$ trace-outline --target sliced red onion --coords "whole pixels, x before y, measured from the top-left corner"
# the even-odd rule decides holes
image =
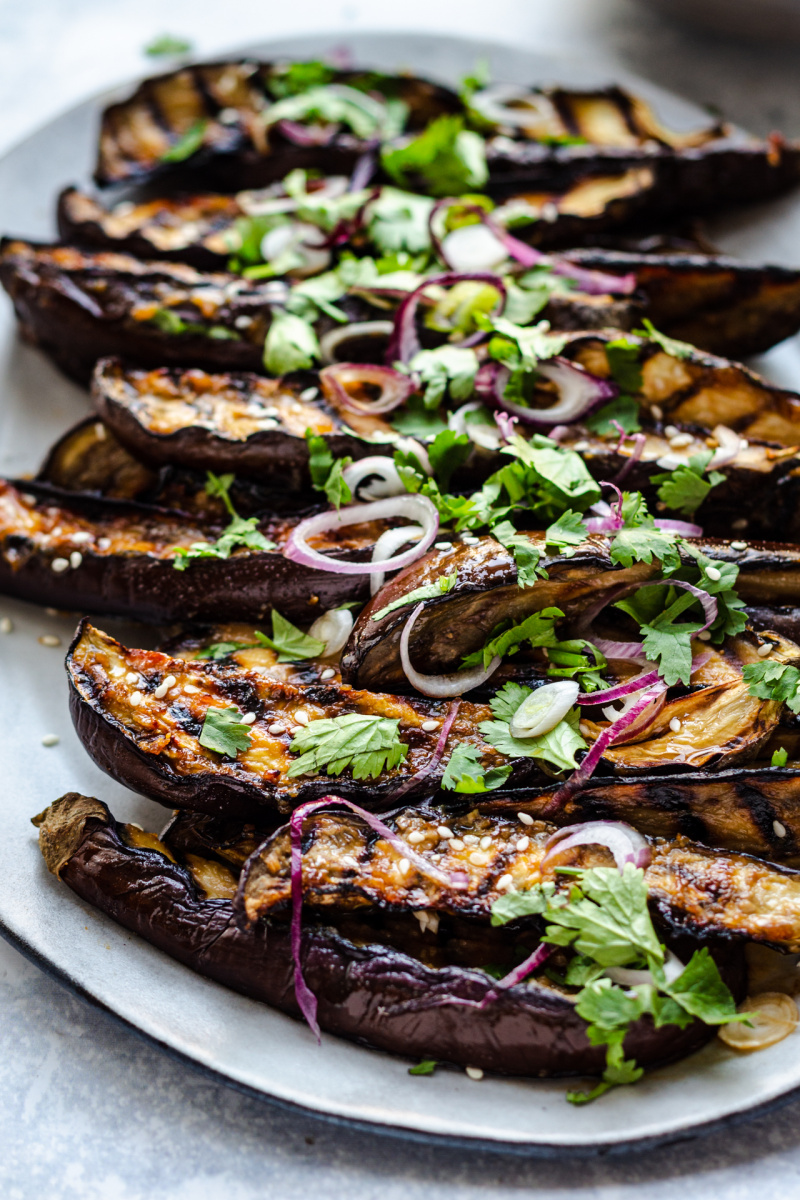
[[[513,970],[499,980],[495,986],[501,988],[509,988],[522,982],[545,962],[553,952],[555,947],[541,942],[533,953]],[[496,998],[491,991],[486,998],[487,1001]]]
[[[371,562],[376,563],[382,563],[390,559],[402,546],[419,540],[424,535],[424,528],[419,525],[408,525],[402,527],[390,529],[382,533],[374,545]],[[385,583],[385,570],[372,575],[370,583],[371,587],[371,595],[375,595]]]
[[[295,995],[302,1014],[319,1042],[321,1038],[317,1017],[317,999],[308,987],[303,976],[301,956],[302,944],[302,831],[305,817],[320,809],[334,804],[343,806],[361,817],[368,826],[415,866],[420,873],[449,888],[462,888],[468,885],[464,877],[446,873],[430,863],[376,816],[350,801],[334,795],[328,795],[317,801],[308,802],[298,807],[292,814],[290,821],[291,865],[291,901],[292,905],[290,935],[294,972]]]
[[[614,483],[619,484],[625,479],[635,464],[640,461],[643,453],[646,442],[646,436],[641,433],[633,434],[634,446],[632,451],[615,478]],[[625,440],[628,435],[623,432],[616,450],[619,455]]]
[[[382,415],[393,411],[404,403],[415,390],[415,383],[412,378],[388,366],[340,362],[325,367],[319,374],[320,383],[326,396],[334,406],[363,415]],[[348,385],[368,384],[382,388],[381,393],[375,401],[356,400],[349,392]]]
[[[505,306],[507,292],[504,282],[498,275],[487,272],[473,272],[467,273],[450,272],[430,277],[405,296],[395,313],[393,334],[386,354],[386,363],[391,364],[398,361],[407,365],[421,348],[416,329],[416,311],[423,293],[431,286],[440,286],[445,287],[468,281],[487,283],[498,291],[500,295],[497,315],[501,314]],[[469,338],[459,344],[466,345]]]
[[[620,518],[613,514],[608,516],[600,517],[587,518],[583,521],[589,533],[613,533],[618,531],[624,526],[624,521]]]
[[[501,435],[502,440],[507,443],[510,443],[516,435],[515,427],[518,422],[518,418],[510,415],[501,410],[497,410],[494,414],[494,418]],[[558,426],[555,430],[551,430],[549,434],[552,440],[557,440],[554,436],[557,429],[566,429],[566,426]]]
[[[355,498],[362,480],[376,476],[377,480],[361,490],[361,495],[368,500],[378,500],[393,496],[406,494],[406,490],[392,458],[381,454],[359,459],[343,470],[342,477]]]
[[[347,192],[356,193],[367,187],[375,172],[377,166],[376,157],[374,151],[367,151],[358,157],[347,187]]]
[[[392,799],[395,802],[410,791],[423,779],[427,777],[435,770],[442,758],[450,732],[455,721],[461,703],[460,699],[453,699],[450,704],[435,747],[430,759],[417,773],[408,780],[393,794]]]
[[[401,636],[400,645],[401,662],[405,676],[414,688],[429,697],[442,698],[461,695],[484,683],[494,672],[501,663],[501,656],[495,656],[486,668],[480,667],[442,675],[424,675],[415,670],[411,663],[409,653],[409,640],[411,631],[419,615],[425,606],[423,601],[414,610],[406,622]]]
[[[317,147],[330,144],[337,132],[337,126],[332,124],[321,125],[313,124],[305,125],[289,119],[280,119],[274,127],[289,141],[296,145],[304,147]]]
[[[589,706],[610,703],[628,696],[635,692],[658,683],[660,678],[657,669],[643,672],[625,682],[594,693],[580,693],[577,698],[577,702],[582,706]]]
[[[595,638],[592,642],[595,646],[606,659],[616,659],[646,662],[642,641],[626,642]]]
[[[741,449],[741,438],[736,432],[721,424],[713,427],[712,434],[719,444],[706,469],[707,471],[724,466],[735,460]]]
[[[376,338],[386,339],[390,337],[394,329],[394,322],[387,320],[377,320],[373,321],[356,322],[341,326],[336,326],[323,335],[320,341],[320,356],[324,364],[338,364],[337,352],[340,346],[345,345],[349,342],[366,338]]]
[[[504,394],[510,375],[509,369],[498,363],[485,363],[479,368],[475,383],[476,392],[501,409],[516,416],[525,423],[543,428],[575,422],[599,405],[617,394],[618,389],[615,384],[593,375],[579,365],[559,356],[536,365],[538,373],[557,384],[559,397],[555,404],[545,409],[533,408],[515,403],[507,399]]]
[[[576,636],[583,637],[590,628],[596,618],[606,607],[630,592],[636,585],[629,583],[617,583],[606,590],[590,605],[581,613],[575,626]],[[596,511],[602,503],[609,514],[612,510],[602,501],[591,507]]]
[[[323,657],[330,657],[340,652],[346,643],[354,624],[354,618],[352,612],[348,609],[337,608],[329,610],[315,620],[309,629],[309,636],[325,643]]]
[[[425,496],[408,494],[380,501],[328,511],[301,521],[292,531],[283,551],[285,557],[302,565],[335,573],[362,575],[398,570],[414,562],[423,555],[435,539],[439,523],[438,513],[432,502]],[[421,524],[424,532],[418,544],[411,549],[390,559],[371,563],[358,563],[333,559],[310,546],[307,538],[363,522],[395,519],[400,517]]]
[[[557,830],[545,843],[545,853],[541,861],[541,869],[553,858],[566,851],[580,845],[602,845],[610,850],[621,874],[629,861],[637,868],[644,868],[648,866],[652,858],[650,846],[646,838],[631,826],[623,822],[597,820],[570,826]]]
[[[654,523],[656,527],[666,532],[670,532],[683,537],[701,537],[703,534],[703,528],[697,525],[679,520],[665,519],[655,519]]]
[[[652,973],[648,970],[639,970],[621,967],[612,967],[605,970],[605,975],[614,982],[626,987],[634,987],[640,985],[654,985],[656,981]],[[684,964],[671,950],[667,949],[665,955],[663,968],[667,983],[672,983],[681,975],[685,968]]]
[[[700,601],[707,621],[698,632],[704,632],[716,619],[718,611],[718,603],[716,599],[704,590],[681,580],[671,578],[667,580],[652,581],[637,585],[637,589],[658,586],[672,586],[687,591]]]
[[[653,686],[654,697],[646,708],[640,711],[622,733],[618,734],[614,742],[615,746],[626,744],[639,739],[647,732],[660,714],[665,705],[668,691],[666,684],[662,683],[660,687]],[[604,716],[612,722],[619,721],[626,717],[632,707],[637,704],[637,693],[627,699],[620,710],[614,710],[611,705],[603,710]]]
[[[492,451],[499,449],[501,436],[496,426],[474,422],[467,426],[466,417],[468,413],[478,411],[484,408],[482,401],[470,401],[448,415],[448,427],[458,435],[467,435],[477,446]]]

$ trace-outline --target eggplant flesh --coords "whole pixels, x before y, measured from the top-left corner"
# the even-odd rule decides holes
[[[510,875],[513,889],[524,892],[543,881],[553,881],[559,889],[569,891],[571,880],[557,874],[557,865],[581,868],[615,865],[607,849],[580,847],[543,863],[547,844],[556,827],[542,822],[523,827],[516,815],[483,814],[474,810],[460,818],[447,817],[447,828],[455,837],[442,838],[440,831],[443,814],[429,809],[407,809],[392,821],[396,833],[410,844],[432,873],[428,875],[416,861],[404,872],[399,865],[404,852],[373,831],[360,817],[351,813],[312,813],[304,820],[302,876],[303,904],[318,910],[352,911],[373,908],[389,911],[442,913],[489,921],[492,905],[508,887],[497,883]],[[697,845],[682,837],[672,841],[657,839],[650,843],[651,862],[643,871],[651,905],[666,923],[698,936],[745,938],[791,952],[800,951],[800,872],[743,855]],[[291,901],[291,846],[288,826],[274,833],[245,865],[236,904],[247,923],[286,909]]]
[[[182,620],[262,620],[276,604],[288,618],[310,621],[327,609],[367,596],[368,577],[317,571],[286,559],[280,550],[299,518],[264,518],[259,525],[260,532],[277,547],[272,551],[236,549],[228,559],[206,558],[191,560],[184,571],[174,570],[177,550],[199,543],[213,543],[223,531],[228,521],[196,517],[151,506],[59,492],[40,483],[0,481],[0,593],[61,609],[117,615],[147,622],[166,623]],[[385,522],[349,527],[340,534],[324,535],[318,547],[331,554],[368,560],[376,539],[388,527]]]
[[[304,922],[300,954],[304,979],[317,998],[319,1022],[323,1030],[410,1058],[433,1057],[438,1061],[522,1076],[585,1074],[603,1070],[604,1050],[590,1045],[572,999],[541,976],[511,989],[480,1009],[495,981],[482,970],[441,959],[452,944],[458,950],[475,931],[474,922],[449,922],[443,918],[437,933],[420,931],[416,921],[396,923],[349,919],[335,925],[309,916]],[[284,924],[260,922],[246,929],[236,922],[230,898],[213,893],[215,858],[210,848],[194,854],[171,848],[172,841],[143,843],[139,830],[115,822],[104,803],[70,792],[38,817],[40,845],[49,868],[79,897],[186,966],[234,990],[296,1016],[300,1015],[293,988],[294,967],[288,930]],[[647,1067],[680,1058],[703,1045],[713,1031],[697,1023],[682,1031],[670,1026],[656,1030],[647,1018],[634,1026],[625,1039],[625,1053]],[[744,962],[739,947],[717,944],[712,949],[725,980],[739,998],[744,992]],[[505,941],[491,930],[494,955]],[[202,885],[212,876],[212,896]]]

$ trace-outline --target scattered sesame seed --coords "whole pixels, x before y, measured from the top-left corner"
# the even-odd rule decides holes
[[[476,866],[482,866],[487,864],[489,860],[489,855],[483,851],[475,850],[469,854],[469,861]]]
[[[533,826],[534,820],[529,814],[522,812],[518,812],[517,816],[520,822],[528,826]]]
[[[256,721],[256,716],[255,712],[250,712],[241,717],[241,722],[248,725],[252,725]]]
[[[109,549],[111,545],[111,539],[105,537],[99,538],[96,544],[98,550],[105,551]]]
[[[424,841],[425,837],[424,833],[420,831],[414,831],[409,834],[407,839],[410,844],[417,845]]]
[[[581,734],[585,737],[589,736],[591,732],[589,725],[585,722],[579,722],[579,730]]]
[[[175,675],[168,675],[155,690],[154,693],[155,698],[160,699],[164,698],[169,690],[174,686],[177,681]]]
[[[496,883],[495,886],[497,890],[506,890],[513,882],[511,874],[507,873],[499,878]]]
[[[72,551],[69,558],[69,562],[72,569],[76,569],[79,568],[83,560],[83,556],[80,551]]]
[[[13,622],[8,616],[0,618],[0,633],[5,634],[10,634],[13,629]]]
[[[411,867],[410,859],[404,857],[400,859],[397,865],[399,871],[402,876],[408,873]]]
[[[75,544],[84,544],[92,541],[94,536],[90,533],[85,531],[76,531],[70,535],[70,540]]]
[[[468,1077],[474,1081],[478,1081],[482,1080],[484,1076],[484,1072],[481,1068],[471,1067],[466,1067],[465,1071]]]
[[[61,639],[57,636],[48,634],[46,635],[42,635],[37,639],[41,645],[49,647],[57,647],[61,645]]]
[[[140,691],[136,690],[131,695],[129,698],[129,703],[133,706],[137,706],[143,701],[144,697]]]
[[[328,668],[324,669],[321,673],[320,678],[322,680],[326,680],[334,677],[336,673],[334,668]]]
[[[57,745],[60,740],[59,736],[55,734],[45,734],[41,740],[41,744],[46,747],[51,747]]]
[[[576,442],[572,448],[575,452],[580,453],[586,452],[590,447],[589,441],[585,440],[581,440]]]
[[[480,539],[471,535],[462,535],[462,543],[468,546],[474,546],[479,544]]]
[[[782,823],[777,820],[773,820],[773,830],[777,837],[782,838],[786,837],[787,831],[785,827]]]
[[[669,727],[672,732],[677,734],[681,731],[682,725],[681,720],[674,716],[669,723]]]
[[[221,109],[217,115],[217,119],[224,125],[234,125],[238,123],[239,119],[239,113],[237,109],[232,107],[227,107],[222,109]]]
[[[237,317],[234,321],[234,325],[236,328],[243,329],[249,328],[253,323],[253,318],[244,314]]]
[[[110,672],[111,676],[115,678],[119,678],[125,674],[125,668],[121,666],[117,666],[112,668]]]
[[[199,694],[201,689],[189,683],[185,683],[182,690],[184,694]]]
[[[527,850],[530,845],[530,839],[528,836],[524,836],[516,842],[516,850],[520,852]]]
[[[441,551],[448,551],[453,549],[453,543],[449,541],[443,541],[434,543],[434,548]]]
[[[742,552],[748,548],[748,543],[744,541],[734,541],[730,543],[731,549]]]
[[[36,497],[29,493],[22,493],[21,497],[24,503],[32,506],[36,504]]]
[[[716,582],[721,579],[721,571],[715,567],[711,566],[706,568],[706,573],[708,578]]]
[[[306,711],[301,709],[294,714],[294,719],[296,723],[305,726],[309,724],[309,717]]]
[[[126,682],[130,684],[134,684],[139,682],[139,673],[130,671],[126,675]]]
[[[479,845],[479,840],[477,836],[473,834],[463,834],[463,840],[466,845],[475,846]]]
[[[704,642],[710,641],[711,637],[710,631],[706,630],[707,631],[702,631],[697,634],[698,639]]]
[[[105,427],[102,422],[96,422],[94,428],[95,435],[98,440],[103,440],[107,437],[107,432]]]
[[[741,517],[743,518],[738,518],[732,522],[732,529],[742,531],[747,529],[749,522],[748,518]]]
[[[51,570],[56,573],[61,573],[69,569],[69,560],[62,557],[55,557],[51,563]]]
[[[279,723],[272,723],[268,728],[268,732],[272,735],[278,735],[284,732],[284,726]]]
[[[441,825],[437,827],[437,833],[440,838],[444,840],[448,840],[454,837],[453,831],[445,826]]]
[[[681,431],[674,424],[670,424],[665,427],[664,432],[667,438],[671,439],[673,437],[680,434]]]
[[[691,434],[687,433],[679,433],[670,437],[670,447],[674,449],[679,449],[687,447],[692,443],[693,439]]]
[[[458,851],[465,849],[465,843],[460,839],[453,837],[450,841],[450,845],[453,849],[460,850]]]
[[[488,834],[480,839],[480,845],[481,849],[485,850],[489,849],[492,845],[492,839]]]
[[[760,657],[765,657],[772,653],[773,648],[772,644],[767,642],[759,646],[757,652]]]
[[[299,395],[299,399],[305,401],[310,401],[316,398],[319,393],[319,389],[314,386],[304,389]]]
[[[657,405],[651,405],[651,413],[654,420],[659,421],[663,420],[663,411],[661,407]]]
[[[439,722],[435,720],[426,720],[421,724],[421,729],[426,732],[431,732],[435,730],[439,727]]]

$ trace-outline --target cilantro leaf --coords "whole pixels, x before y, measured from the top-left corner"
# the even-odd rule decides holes
[[[399,741],[399,720],[357,713],[348,713],[337,717],[312,720],[294,736],[290,749],[292,753],[301,755],[287,771],[288,779],[326,771],[328,775],[338,775],[350,767],[354,779],[376,778],[383,772],[392,770],[405,760],[409,746]]]
[[[164,163],[177,163],[182,162],[195,154],[203,144],[208,123],[208,119],[202,118],[193,122],[179,137],[160,157],[160,161]]]
[[[279,376],[298,370],[310,368],[320,355],[320,348],[316,333],[310,323],[299,316],[284,310],[275,309],[273,314],[264,345],[264,366],[269,374]]]
[[[648,893],[643,871],[628,862],[622,872],[615,868],[596,868],[582,871],[579,888],[574,888],[568,905],[547,910],[548,926],[543,940],[555,945],[572,946],[579,952],[606,967],[630,965],[643,957],[657,964],[663,963],[664,952],[654,930],[647,905]]]
[[[508,757],[528,757],[548,762],[559,770],[571,770],[577,766],[575,756],[578,751],[586,748],[586,743],[579,731],[579,713],[574,709],[550,731],[537,737],[520,739],[511,735],[507,721],[487,721],[480,724],[479,728],[485,739],[492,747]]]
[[[587,537],[586,527],[580,514],[569,509],[556,520],[546,531],[546,544],[555,546],[560,550],[565,552],[567,557],[574,553],[573,547],[580,545]]]
[[[611,545],[611,559],[613,563],[629,568],[634,562],[651,563],[655,557],[666,568],[678,566],[675,535],[657,528],[653,522],[632,527],[620,529],[613,537]]]
[[[425,406],[429,409],[437,409],[447,393],[455,400],[464,400],[472,395],[474,382],[478,367],[476,351],[468,348],[445,345],[431,350],[420,350],[409,362],[409,370],[419,376],[424,392]]]
[[[434,203],[432,198],[404,191],[385,185],[367,207],[366,218],[369,238],[384,255],[403,252],[414,255],[430,251],[431,247],[429,220]]]
[[[238,750],[248,750],[252,742],[251,726],[241,721],[241,713],[237,707],[220,708],[210,706],[206,712],[203,727],[198,739],[201,746],[229,757],[236,757]]]
[[[212,472],[207,472],[206,492],[210,496],[217,496],[221,498],[230,516],[230,521],[215,543],[194,543],[188,548],[181,547],[177,550],[172,564],[174,569],[182,571],[188,568],[193,560],[205,558],[228,559],[235,548],[241,546],[249,549],[267,552],[275,550],[277,545],[264,537],[257,529],[258,517],[242,518],[238,516],[230,499],[229,490],[235,478],[232,474],[217,476]]]
[[[643,321],[644,329],[634,330],[634,334],[646,338],[657,343],[669,356],[680,359],[686,359],[696,353],[696,348],[690,344],[667,336],[655,329],[651,321],[645,318]]]
[[[480,187],[489,179],[484,142],[479,135],[464,128],[464,117],[457,115],[444,115],[434,120],[418,135],[403,145],[384,145],[381,150],[382,166],[389,176],[402,187],[406,187],[410,177],[420,176],[430,194],[441,196],[457,195],[470,189]]]
[[[666,614],[662,614],[649,625],[643,625],[640,632],[644,634],[643,649],[648,660],[656,663],[660,674],[669,687],[680,681],[687,687],[690,681],[692,656],[691,639],[702,627],[701,621],[688,623],[674,624]]]
[[[528,440],[516,435],[504,450],[504,454],[517,459],[521,465],[533,473],[545,496],[556,502],[561,511],[572,506],[579,507],[583,510],[600,498],[600,490],[596,482],[589,473],[581,456],[573,451],[558,446],[548,438],[537,435]]]
[[[408,1069],[409,1075],[420,1076],[428,1076],[433,1075],[438,1064],[437,1060],[427,1059],[423,1059],[417,1064]]]
[[[498,897],[491,905],[491,926],[497,927],[527,916],[544,914],[554,892],[554,885],[549,882],[542,885],[536,885],[529,890],[508,892]]]
[[[641,392],[643,384],[643,377],[640,361],[642,346],[637,342],[624,337],[606,342],[605,349],[607,361],[613,378],[623,393],[634,394]]]
[[[749,684],[748,691],[750,695],[762,699],[785,703],[794,714],[800,713],[800,670],[788,664],[771,661],[744,664],[741,677]],[[784,761],[775,765],[784,765],[787,756],[784,750]]]
[[[437,483],[443,491],[447,490],[453,473],[465,463],[472,450],[472,444],[467,434],[457,434],[447,428],[437,435],[428,448],[428,455]]]
[[[615,425],[620,426],[625,433],[630,434],[640,431],[640,407],[638,403],[631,395],[620,395],[591,414],[584,422],[588,430],[601,436],[605,436],[620,432]]]
[[[380,609],[377,613],[372,615],[371,620],[376,621],[381,619],[396,609],[418,603],[423,600],[436,599],[450,591],[456,584],[458,576],[457,571],[449,575],[441,576],[431,584],[422,586],[408,593]]]
[[[475,794],[495,790],[505,783],[512,771],[512,765],[491,769],[487,771],[482,767],[480,750],[466,742],[456,746],[448,761],[442,780],[442,788],[456,792]]]
[[[292,95],[286,95],[266,109],[262,117],[267,125],[273,125],[282,120],[321,122],[346,125],[356,137],[362,140],[370,139],[377,135],[395,134],[400,131],[397,127],[400,110],[393,110],[386,102],[349,86],[340,83],[333,87],[327,84],[309,87]],[[402,119],[408,112],[403,105]]]
[[[541,577],[546,577],[546,571],[538,567],[541,555],[538,547],[525,533],[518,533],[510,521],[503,521],[494,526],[491,531],[493,537],[512,553],[517,569],[517,583],[520,588],[532,586]]]
[[[500,336],[489,343],[490,356],[504,362],[508,365],[528,371],[534,370],[538,362],[559,355],[571,337],[568,333],[551,332],[549,322],[541,321],[537,325],[524,327],[515,324],[503,317],[487,318],[477,321],[481,327]],[[509,345],[512,353],[509,358]]]
[[[448,427],[437,411],[429,411],[422,396],[412,395],[404,406],[393,419],[392,424],[393,429],[405,436],[419,438],[428,438],[434,436]]]
[[[660,485],[657,493],[659,500],[669,508],[688,516],[692,516],[707,497],[712,488],[723,482],[726,478],[721,472],[715,471],[706,476],[704,473],[713,455],[711,450],[691,457],[686,464],[682,464],[669,472],[651,477],[651,482]]]
[[[272,615],[272,638],[268,637],[262,633],[256,633],[260,644],[268,646],[278,653],[278,662],[292,662],[319,657],[325,650],[325,642],[305,634],[273,608]]]
[[[473,652],[462,660],[462,667],[487,666],[495,656],[504,657],[517,653],[524,643],[534,646],[551,646],[556,644],[557,640],[554,627],[556,621],[564,617],[563,611],[553,606],[531,614],[521,622],[504,629],[500,626],[496,628],[481,650]]]
[[[155,38],[144,47],[144,53],[150,57],[160,57],[177,56],[191,53],[193,46],[192,41],[167,34]]]
[[[336,70],[328,64],[318,60],[311,60],[276,64],[270,72],[269,85],[271,93],[278,97],[293,95],[333,82]]]
[[[228,657],[239,650],[250,649],[259,643],[223,642],[211,643],[200,651],[196,656],[197,659],[205,659],[213,661],[220,661]]]
[[[662,982],[659,987],[687,1013],[709,1025],[723,1025],[737,1019],[736,1006],[730,991],[721,978],[718,968],[707,948],[704,947],[694,952],[691,959],[680,975],[671,983]]]
[[[309,469],[313,487],[317,490],[324,492],[330,504],[338,509],[343,504],[350,504],[353,498],[351,489],[343,477],[343,472],[352,462],[352,458],[335,459],[325,438],[315,434],[308,428],[305,435],[309,456]]]
[[[517,683],[509,680],[495,695],[490,702],[490,707],[493,714],[499,721],[509,722],[525,699],[532,693],[532,688]]]
[[[782,767],[786,765],[788,758],[788,753],[785,747],[780,747],[773,752],[771,759],[771,766],[776,767]]]

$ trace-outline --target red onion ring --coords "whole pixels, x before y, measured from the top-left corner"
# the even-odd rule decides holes
[[[462,695],[466,692],[484,683],[494,672],[501,663],[501,656],[494,656],[487,668],[479,667],[439,676],[424,675],[416,671],[411,663],[409,653],[409,640],[411,631],[420,613],[426,605],[423,600],[412,612],[404,626],[400,642],[401,662],[405,676],[415,689],[427,696],[437,698]]]
[[[550,859],[576,846],[591,844],[603,845],[612,852],[618,869],[622,873],[626,864],[630,862],[637,868],[646,868],[650,863],[652,857],[650,845],[643,835],[624,822],[596,820],[565,827],[555,832],[545,844],[545,853],[540,864],[542,869]]]
[[[369,150],[360,155],[355,165],[347,187],[348,192],[358,192],[366,188],[375,172],[377,164],[374,151]]]
[[[640,461],[643,453],[646,442],[646,436],[640,433],[633,435],[634,446],[632,451],[615,478],[614,483],[619,484],[625,479],[635,464]],[[625,441],[628,436],[623,430],[615,453],[620,454]],[[615,421],[610,422],[619,427],[619,423]]]
[[[302,939],[302,832],[305,817],[318,810],[333,804],[344,806],[362,818],[371,829],[389,843],[416,867],[418,871],[446,887],[461,888],[466,887],[466,881],[459,877],[445,873],[426,860],[405,841],[376,816],[350,801],[334,795],[328,795],[317,801],[309,801],[295,809],[290,819],[291,866],[290,871],[292,912],[291,916],[290,935],[295,994],[301,1013],[320,1043],[321,1037],[317,1016],[317,998],[306,984],[303,974],[301,957]]]
[[[650,687],[659,682],[660,677],[656,668],[642,673],[621,684],[616,685],[598,692],[579,694],[576,703],[582,706],[589,706],[609,703],[630,695],[645,688]]]
[[[617,659],[646,662],[642,642],[624,642],[605,639],[594,639],[593,644],[607,659]]]
[[[363,480],[372,476],[378,476],[378,481],[370,486],[372,494],[368,490],[364,493],[368,500],[378,500],[393,496],[406,494],[406,490],[392,458],[385,455],[373,455],[355,461],[345,468],[341,476],[355,497]]]
[[[504,394],[510,375],[509,368],[495,362],[484,363],[479,369],[475,381],[475,392],[498,407],[532,426],[548,429],[553,425],[571,424],[587,414],[598,405],[617,395],[617,385],[592,374],[579,365],[559,356],[537,364],[537,372],[558,385],[559,399],[550,408],[540,409],[517,404],[507,399]]]
[[[326,397],[334,406],[363,415],[382,415],[393,411],[404,403],[415,390],[416,385],[412,378],[387,366],[356,363],[337,362],[326,367],[319,373],[319,382]],[[358,401],[349,393],[347,384],[366,383],[381,387],[381,395],[374,401]]]
[[[386,354],[386,363],[391,364],[398,361],[407,364],[421,348],[415,325],[416,311],[423,293],[431,286],[450,286],[462,282],[471,281],[487,283],[499,292],[500,298],[497,315],[501,314],[505,307],[507,292],[503,280],[496,274],[485,272],[465,273],[450,272],[427,279],[411,292],[406,294],[394,315],[394,330]],[[465,339],[459,344],[466,347],[470,339]]]
[[[394,794],[391,800],[396,801],[409,792],[419,782],[433,772],[442,758],[451,729],[455,721],[461,703],[461,699],[453,699],[450,704],[435,747],[430,759],[417,773],[408,780]]]
[[[495,987],[508,988],[521,982],[542,965],[553,952],[555,947],[541,942],[534,952],[520,964],[496,983]],[[497,999],[490,991],[481,1006],[491,999]]]
[[[289,141],[296,145],[304,147],[318,147],[330,144],[337,132],[337,126],[333,125],[317,126],[312,125],[307,126],[295,121],[281,118],[274,127]]]
[[[679,520],[665,519],[656,519],[654,523],[656,527],[666,532],[670,532],[683,537],[702,537],[703,533],[703,528],[695,524]]]
[[[408,494],[379,501],[325,512],[301,521],[293,530],[284,548],[284,557],[305,566],[335,573],[359,575],[398,570],[413,563],[424,554],[433,542],[438,531],[439,517],[436,508],[426,496]],[[359,563],[332,559],[308,545],[307,538],[345,526],[376,520],[390,519],[401,516],[422,525],[424,533],[418,544],[401,554],[379,562]]]
[[[390,559],[400,547],[411,542],[417,541],[425,534],[421,525],[412,524],[406,526],[390,529],[381,534],[374,546],[370,562],[377,563],[383,563]],[[385,583],[385,570],[373,575],[370,581],[371,595],[375,595]]]

